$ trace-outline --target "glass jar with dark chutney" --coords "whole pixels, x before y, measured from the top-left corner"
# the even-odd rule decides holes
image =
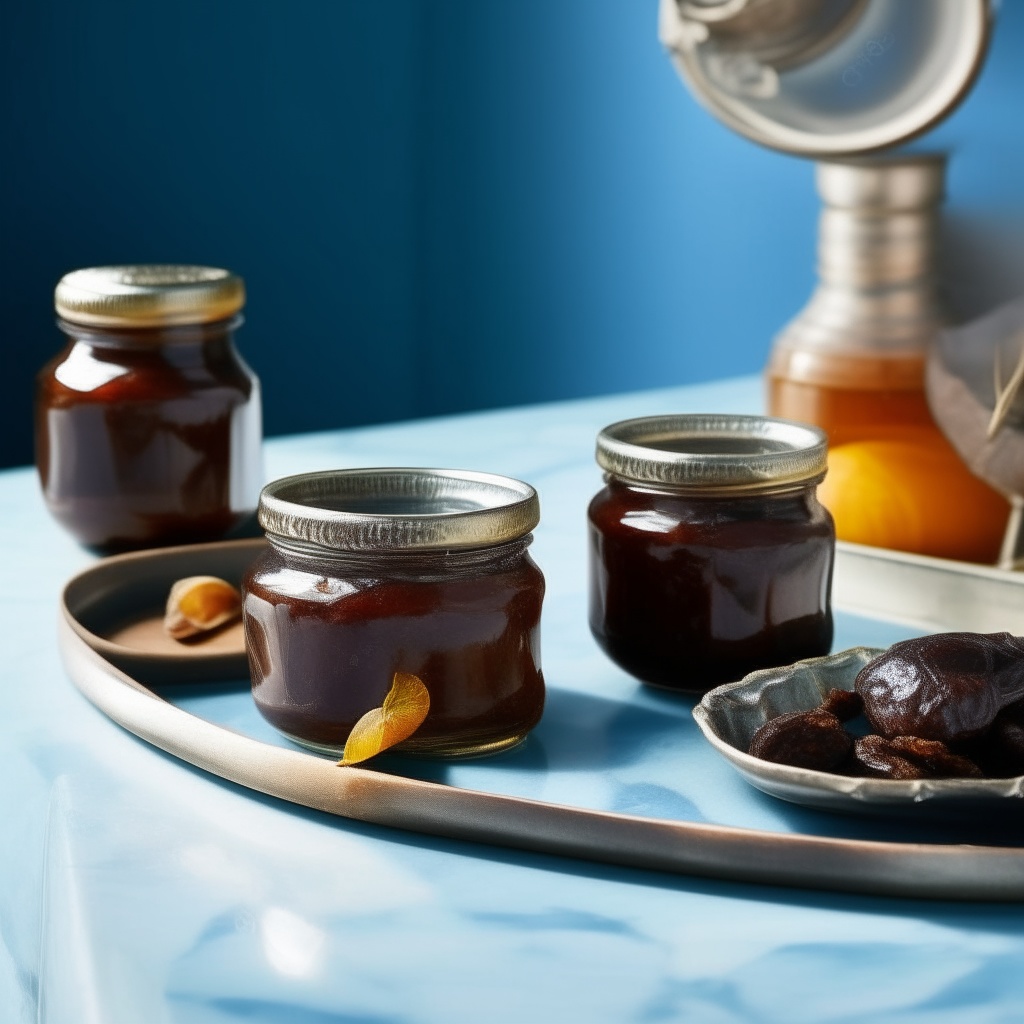
[[[596,640],[613,661],[643,682],[675,690],[702,692],[754,670],[829,653],[833,631],[830,596],[835,536],[831,514],[816,500],[816,487],[826,472],[826,437],[818,428],[794,422],[755,416],[723,415],[676,415],[627,420],[608,427],[597,436],[597,461],[606,472],[606,485],[589,506],[590,625]]]
[[[503,476],[455,470],[387,468],[338,470],[283,478],[263,488],[258,514],[271,545],[243,580],[244,622],[256,707],[275,728],[302,746],[340,756],[352,727],[367,712],[382,705],[397,672],[419,676],[431,697],[427,717],[412,736],[393,749],[401,753],[437,757],[471,757],[500,752],[517,745],[540,720],[544,705],[539,636],[544,577],[527,552],[540,515],[537,494],[529,485]]]
[[[75,271],[61,279],[54,294],[59,326],[68,338],[67,346],[38,373],[36,395],[36,458],[46,504],[54,517],[83,543],[107,551],[221,539],[252,522],[262,481],[262,418],[259,380],[238,354],[233,339],[245,298],[243,280],[227,271],[210,267],[157,265],[104,267]]]

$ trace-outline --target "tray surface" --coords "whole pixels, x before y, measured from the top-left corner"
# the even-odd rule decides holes
[[[240,619],[195,640],[178,641],[169,636],[164,629],[164,616],[160,614],[147,614],[141,618],[128,620],[103,633],[103,638],[111,643],[129,650],[179,658],[183,656],[206,657],[212,654],[238,654],[245,651],[244,633]]]

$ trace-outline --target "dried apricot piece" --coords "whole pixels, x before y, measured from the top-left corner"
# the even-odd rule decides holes
[[[170,591],[165,608],[164,629],[174,639],[183,639],[212,630],[233,620],[241,614],[242,599],[239,591],[221,578],[209,576],[193,576],[176,581]]]

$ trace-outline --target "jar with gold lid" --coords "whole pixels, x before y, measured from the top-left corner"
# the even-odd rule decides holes
[[[262,423],[260,383],[236,350],[233,339],[245,298],[243,280],[225,269],[183,265],[136,265],[89,268],[68,273],[57,285],[55,296],[58,325],[69,340],[65,348],[39,371],[36,390],[36,457],[45,501],[53,516],[84,544],[106,551],[221,539],[253,521],[262,479]]]

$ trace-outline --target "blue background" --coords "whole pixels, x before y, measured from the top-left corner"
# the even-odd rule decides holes
[[[230,267],[245,276],[251,294],[240,346],[264,381],[268,435],[712,379],[760,369],[772,336],[803,304],[813,284],[815,200],[811,164],[760,149],[726,131],[698,107],[678,81],[656,38],[656,0],[302,0],[285,5],[254,0],[38,1],[3,5],[0,24],[0,74],[3,80],[0,248],[4,370],[0,378],[0,466],[31,461],[31,375],[62,343],[52,323],[51,287],[69,268],[113,262],[199,262]],[[1014,221],[1024,206],[1024,3],[1009,3],[1002,12],[990,60],[972,97],[925,145],[952,148],[949,289],[959,316],[976,313],[1021,287],[1020,237]]]

